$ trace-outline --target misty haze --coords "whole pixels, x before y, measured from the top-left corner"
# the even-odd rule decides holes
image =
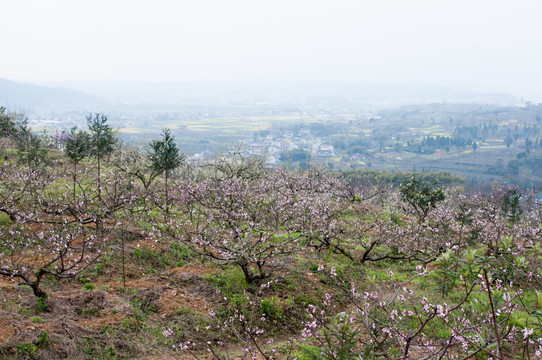
[[[158,0],[76,2],[64,0],[41,2],[9,0],[2,4],[0,74],[0,359],[8,359],[360,359],[542,359],[542,70],[541,2],[537,0],[411,0],[354,1]]]

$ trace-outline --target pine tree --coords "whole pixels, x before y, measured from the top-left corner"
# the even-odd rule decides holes
[[[182,163],[184,159],[183,155],[179,153],[179,150],[169,129],[165,128],[163,131],[161,140],[153,140],[150,145],[151,151],[149,155],[149,159],[151,162],[153,170],[159,173],[165,172],[165,206],[166,216],[169,212],[168,183],[169,175],[171,171],[179,167]]]
[[[101,199],[101,163],[102,159],[112,153],[114,149],[114,146],[117,140],[113,132],[113,130],[107,123],[107,116],[97,113],[93,117],[91,113],[86,119],[90,133],[89,140],[89,150],[90,154],[97,159],[98,172],[97,176],[98,190],[98,195]]]
[[[77,164],[89,154],[89,143],[90,139],[88,133],[81,131],[76,132],[76,127],[73,127],[70,132],[67,138],[65,146],[64,151],[66,155],[74,165],[73,180],[73,197],[75,202],[76,191],[77,169]]]
[[[22,122],[17,125],[17,131],[15,135],[16,144],[19,161],[26,164],[30,167],[36,168],[38,164],[43,163],[47,157],[47,151],[43,146],[42,139],[38,136],[32,133],[30,126],[29,128],[26,118]]]

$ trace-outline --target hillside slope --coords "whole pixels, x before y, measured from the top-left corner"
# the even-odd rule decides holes
[[[0,104],[12,108],[42,110],[47,110],[51,109],[58,110],[66,109],[71,110],[85,110],[98,107],[103,107],[107,105],[106,101],[79,91],[58,87],[49,87],[39,86],[22,83],[0,78]]]

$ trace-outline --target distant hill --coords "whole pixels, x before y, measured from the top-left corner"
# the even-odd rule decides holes
[[[0,106],[5,106],[12,109],[31,110],[91,110],[104,107],[108,104],[106,101],[80,91],[59,87],[50,87],[33,85],[22,83],[0,78]]]
[[[445,102],[454,103],[481,103],[505,105],[517,104],[521,101],[518,97],[504,93],[491,93],[460,91],[444,87],[416,85],[354,83],[295,81],[279,81],[211,82],[130,82],[74,82],[54,83],[58,85],[76,89],[107,99],[113,103],[146,104],[172,104],[194,99],[216,100],[221,99],[307,99],[354,99],[368,103],[391,103],[396,104]]]
[[[144,82],[140,81],[110,82],[105,81],[87,82],[48,82],[37,85],[26,84],[0,79],[0,105],[27,110],[75,110],[94,111],[128,106],[132,108],[139,105],[163,108],[170,105],[183,106],[189,101],[203,101],[210,103],[236,102],[240,100],[271,101],[315,101],[349,99],[358,102],[400,105],[405,104],[444,103],[480,103],[502,105],[513,105],[521,102],[518,97],[504,93],[488,93],[460,91],[444,87],[412,85],[293,81],[197,82]]]

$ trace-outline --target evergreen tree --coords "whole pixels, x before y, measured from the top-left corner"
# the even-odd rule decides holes
[[[513,142],[513,138],[509,135],[507,135],[505,139],[505,143],[507,147],[511,147],[510,146]]]
[[[19,161],[26,164],[30,167],[35,168],[39,163],[43,163],[47,156],[47,152],[43,146],[41,138],[33,133],[29,127],[26,119],[24,119],[18,126],[15,136],[17,151],[19,157]]]
[[[16,134],[17,130],[17,127],[14,119],[14,115],[7,112],[5,107],[0,106],[0,138],[7,137],[11,137]]]
[[[86,132],[80,131],[76,132],[76,127],[73,127],[67,138],[65,146],[64,151],[66,155],[74,165],[73,182],[73,197],[75,202],[76,189],[77,171],[77,164],[84,158],[88,155],[89,151],[89,136]]]
[[[430,181],[413,175],[410,180],[406,184],[402,184],[399,190],[402,200],[412,206],[418,218],[420,223],[423,223],[428,215],[429,211],[436,208],[437,204],[445,200],[446,198],[444,187],[439,184],[436,180]]]
[[[97,113],[93,117],[91,113],[86,119],[90,133],[89,140],[89,153],[97,159],[98,172],[97,176],[98,190],[98,196],[101,197],[101,182],[100,178],[101,170],[101,162],[103,158],[109,155],[113,152],[115,144],[117,140],[113,132],[113,130],[107,123],[107,116]]]
[[[179,167],[182,163],[184,158],[182,154],[179,153],[179,150],[169,129],[165,128],[163,131],[161,140],[155,140],[150,143],[151,150],[149,157],[153,170],[159,173],[165,172],[165,206],[166,216],[169,212],[168,185],[169,172]]]

